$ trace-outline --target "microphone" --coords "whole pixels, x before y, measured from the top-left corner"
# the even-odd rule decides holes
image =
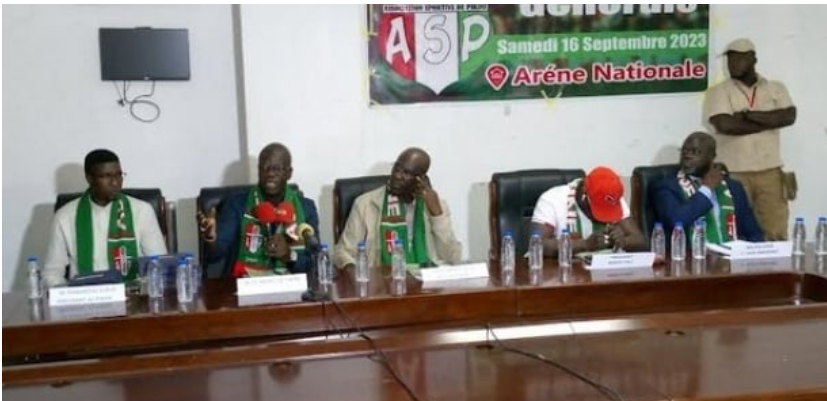
[[[320,243],[317,237],[316,237],[314,228],[310,224],[306,223],[300,223],[298,226],[297,233],[304,241],[305,246],[308,251],[315,253],[320,247]]]
[[[264,201],[257,205],[254,211],[254,216],[261,222],[267,225],[268,233],[271,237],[275,233],[276,225],[278,218],[278,213],[275,206],[269,201]]]

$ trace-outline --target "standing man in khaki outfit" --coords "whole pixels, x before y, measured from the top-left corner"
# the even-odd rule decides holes
[[[706,96],[704,108],[704,118],[716,129],[719,160],[727,166],[733,177],[742,183],[753,206],[766,240],[786,240],[789,215],[780,150],[780,128],[792,125],[796,119],[796,109],[785,86],[781,82],[769,81],[756,73],[755,66],[757,61],[754,43],[748,39],[737,39],[728,45],[725,52],[730,79],[709,89]]]

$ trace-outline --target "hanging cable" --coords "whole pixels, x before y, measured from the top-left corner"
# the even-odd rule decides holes
[[[131,84],[129,81],[123,81],[121,90],[119,90],[116,82],[112,81],[118,94],[119,98],[117,102],[121,107],[129,106],[129,112],[132,117],[137,120],[146,123],[151,123],[155,121],[160,117],[161,111],[160,107],[155,103],[148,99],[154,95],[156,82],[153,80],[151,83],[151,88],[149,93],[143,94],[136,96],[132,99],[128,99],[128,91]],[[136,105],[146,106],[155,110],[154,116],[145,118],[135,113],[135,108]]]

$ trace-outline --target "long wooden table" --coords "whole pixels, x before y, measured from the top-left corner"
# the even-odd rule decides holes
[[[603,395],[568,374],[524,356],[503,351],[492,338],[495,332],[506,344],[540,352],[624,394],[624,399],[711,399],[741,394],[780,400],[795,393],[800,399],[827,399],[827,284],[823,259],[807,260],[804,271],[787,271],[738,274],[727,261],[709,259],[704,266],[659,266],[649,279],[597,282],[580,265],[564,278],[554,263],[548,263],[539,279],[520,269],[514,286],[504,286],[494,265],[491,279],[472,288],[426,287],[410,276],[403,296],[392,295],[398,288],[379,270],[368,288],[358,288],[350,276],[342,275],[332,290],[335,302],[244,306],[229,282],[208,282],[196,309],[180,313],[172,295],[160,312],[141,297],[129,298],[126,316],[82,321],[32,321],[29,302],[15,294],[4,294],[4,394],[14,399],[39,398],[74,399],[95,394],[102,382],[121,388],[117,395],[130,399],[185,398],[203,393],[204,398],[258,399],[267,394],[296,394],[284,399],[408,399],[401,385],[381,366],[365,358],[381,349],[414,392],[428,399],[600,399]],[[232,380],[250,381],[250,394],[221,393]],[[61,391],[47,385],[71,381],[72,391]],[[749,372],[774,378],[760,381],[732,371]],[[181,383],[178,390],[167,389],[171,383]]]

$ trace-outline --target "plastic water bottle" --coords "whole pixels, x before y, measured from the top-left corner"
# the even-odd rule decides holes
[[[682,222],[676,222],[672,232],[671,241],[671,259],[674,261],[681,261],[685,260],[686,252],[686,236]]]
[[[816,229],[816,238],[815,251],[816,255],[827,255],[827,217],[819,217],[818,222]]]
[[[176,285],[178,304],[187,303],[193,301],[193,294],[192,289],[193,285],[192,280],[192,273],[186,257],[182,257],[179,261],[176,271]]]
[[[392,255],[392,278],[395,280],[405,280],[407,271],[406,266],[406,258],[405,249],[402,240],[397,238],[394,244]]]
[[[356,269],[356,281],[361,283],[370,281],[370,268],[367,255],[366,249],[366,245],[364,241],[360,241],[357,246]]]
[[[191,291],[193,295],[198,293],[202,282],[202,272],[200,267],[195,262],[193,253],[187,252],[185,256],[188,267],[191,274]]]
[[[510,274],[515,271],[515,245],[512,232],[510,231],[505,231],[501,245],[501,272]]]
[[[39,266],[37,257],[32,256],[27,259],[27,265],[29,285],[29,299],[38,299],[43,297],[43,289],[40,266]]]
[[[164,272],[159,260],[158,256],[152,256],[147,267],[148,287],[148,294],[150,298],[160,298],[164,296],[165,282]]]
[[[806,235],[806,230],[803,217],[798,217],[795,221],[793,232],[793,249],[792,251],[793,255],[805,255]]]
[[[655,255],[657,260],[661,261],[665,260],[666,254],[666,245],[665,232],[663,226],[661,222],[656,222],[653,229],[650,240],[650,249]]]
[[[331,284],[333,280],[333,276],[332,267],[329,254],[329,249],[327,244],[321,244],[320,249],[317,256],[317,272],[319,284],[323,286]]]
[[[543,243],[539,232],[534,231],[530,237],[529,246],[529,270],[532,271],[541,270],[543,267]]]
[[[692,253],[693,259],[706,259],[706,224],[704,219],[698,219],[694,225],[692,237]]]
[[[563,229],[559,239],[558,240],[558,263],[561,268],[570,268],[572,265],[572,245],[571,236],[567,228]]]

